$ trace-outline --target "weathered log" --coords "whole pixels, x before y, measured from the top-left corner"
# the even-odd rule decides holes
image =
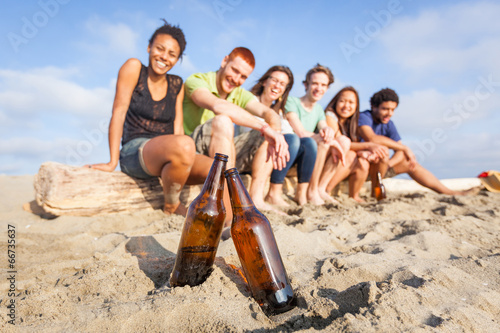
[[[120,171],[115,171],[110,173],[88,168],[76,167],[53,162],[47,162],[42,164],[34,180],[35,196],[36,202],[47,212],[57,215],[96,216],[119,212],[128,212],[140,210],[147,210],[162,209],[164,201],[162,187],[158,178],[144,180],[132,178]],[[189,193],[184,193],[184,199],[188,200]]]
[[[38,205],[46,212],[58,216],[64,215],[85,216],[95,216],[121,212],[162,209],[164,202],[163,192],[159,177],[146,180],[136,179],[129,176],[120,171],[115,171],[110,173],[88,168],[71,166],[53,162],[47,162],[42,164],[34,180],[35,198]],[[188,205],[200,192],[202,185],[193,185],[183,187],[180,199],[184,205]],[[250,182],[250,176],[241,175],[246,187]]]
[[[135,179],[118,170],[110,173],[87,168],[71,166],[53,162],[47,162],[42,164],[34,180],[36,205],[33,201],[24,205],[24,209],[47,218],[64,215],[85,216],[95,216],[121,212],[162,209],[164,201],[162,186],[158,177],[146,180]],[[413,181],[397,179],[387,179],[383,182],[390,193],[427,190]],[[184,186],[179,199],[186,207],[200,192],[202,185]],[[287,176],[283,185],[283,192],[290,197],[294,198],[297,179],[291,171]],[[480,185],[480,181],[476,178],[463,180],[467,182],[458,183],[455,179],[450,185],[443,179],[443,183],[453,189],[459,190]],[[342,181],[334,193],[348,193],[347,181]],[[241,177],[245,186],[249,188],[251,181],[251,176],[243,174]],[[368,193],[370,186],[370,182],[365,182],[361,193]],[[267,183],[265,190],[269,187]]]
[[[80,216],[98,216],[112,213],[162,209],[164,202],[163,191],[159,177],[145,180],[133,178],[120,171],[108,172],[87,168],[71,166],[54,162],[47,162],[42,164],[34,180],[35,198],[37,206],[33,203],[26,204],[24,209],[35,213],[39,211],[57,216],[67,215]],[[202,185],[184,186],[179,199],[187,207],[200,192]],[[285,179],[283,186],[283,193],[293,198],[297,184],[297,180],[292,171]],[[251,176],[242,173],[241,177],[248,190],[251,183]],[[269,185],[268,181],[264,190],[267,191]]]
[[[142,209],[157,209],[163,206],[163,191],[158,179],[142,180],[134,179],[119,171],[109,173],[87,168],[70,166],[53,162],[43,163],[34,179],[35,196],[36,202],[47,212],[57,215],[94,216],[125,211],[130,211]]]

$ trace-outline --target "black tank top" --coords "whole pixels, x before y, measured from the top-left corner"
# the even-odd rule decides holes
[[[133,92],[129,108],[127,112],[123,130],[122,145],[133,139],[140,137],[151,138],[161,135],[170,134],[174,134],[174,125],[176,100],[182,86],[182,80],[179,76],[167,74],[166,76],[168,84],[167,93],[165,97],[159,101],[153,101],[147,84],[148,74],[147,66],[142,65],[139,80]]]

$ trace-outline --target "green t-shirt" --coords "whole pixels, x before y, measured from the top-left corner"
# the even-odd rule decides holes
[[[198,125],[202,124],[215,116],[214,112],[210,110],[202,108],[197,105],[192,101],[191,96],[194,91],[199,88],[206,88],[217,97],[220,97],[216,83],[216,72],[209,72],[207,73],[195,73],[188,77],[185,82],[185,94],[183,102],[183,122],[185,134],[190,135]],[[240,87],[233,89],[226,99],[228,101],[244,109],[249,101],[256,99],[255,95]]]
[[[310,113],[302,106],[299,98],[295,97],[288,97],[287,102],[285,106],[285,113],[292,112],[297,114],[305,130],[310,132],[314,132],[317,126],[318,122],[322,120],[326,120],[324,109],[317,103],[314,105],[313,109]]]

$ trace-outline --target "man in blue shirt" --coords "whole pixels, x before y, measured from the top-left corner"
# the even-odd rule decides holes
[[[444,194],[455,195],[467,194],[470,191],[455,191],[450,189],[445,186],[430,172],[417,163],[415,156],[411,149],[401,142],[401,138],[394,124],[391,119],[395,110],[399,103],[399,98],[395,91],[386,87],[374,94],[370,99],[371,109],[360,113],[359,120],[359,133],[363,140],[372,142],[383,145],[395,151],[392,157],[386,160],[382,160],[377,163],[372,163],[370,167],[370,174],[373,185],[377,185],[377,172],[381,173],[382,177],[386,174],[389,169],[393,170],[392,174],[408,173],[411,178],[421,185],[431,189],[438,193]],[[373,189],[376,187],[372,185],[372,196],[374,196]]]

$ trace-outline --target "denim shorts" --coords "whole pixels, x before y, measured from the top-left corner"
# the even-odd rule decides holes
[[[151,178],[156,176],[152,175],[147,169],[144,163],[142,152],[144,146],[151,138],[136,138],[126,143],[122,148],[120,152],[120,167],[123,172],[132,177],[143,179]]]

